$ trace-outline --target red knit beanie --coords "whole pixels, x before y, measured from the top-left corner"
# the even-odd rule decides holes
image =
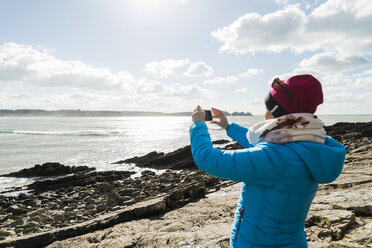
[[[302,75],[297,75],[290,78],[285,81],[280,82],[281,85],[276,84],[278,83],[273,84],[270,94],[280,106],[284,109],[289,113],[315,113],[318,105],[323,103],[323,96],[322,87],[319,81],[313,76],[308,74]]]

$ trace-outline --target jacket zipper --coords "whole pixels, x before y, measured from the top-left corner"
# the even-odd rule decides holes
[[[239,216],[240,214],[239,218],[238,227],[237,231],[235,235],[235,242],[237,239],[238,233],[240,229],[240,227],[242,216],[244,212],[244,207],[242,207],[242,209],[240,211]]]

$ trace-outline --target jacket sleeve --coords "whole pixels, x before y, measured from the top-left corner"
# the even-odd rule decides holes
[[[253,145],[249,143],[249,142],[246,136],[248,129],[237,124],[233,123],[230,123],[227,129],[227,135],[231,138],[236,141],[241,145],[246,148],[253,147]]]
[[[267,186],[271,186],[277,183],[278,171],[280,164],[276,163],[273,163],[273,158],[271,158],[273,150],[268,147],[262,146],[257,146],[246,149],[234,150],[222,150],[214,148],[209,135],[208,129],[205,123],[200,121],[192,123],[190,129],[191,149],[194,160],[197,166],[204,171],[214,176],[235,181],[242,181]]]

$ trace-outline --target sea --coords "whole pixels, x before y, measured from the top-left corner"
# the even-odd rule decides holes
[[[190,144],[189,137],[189,128],[191,124],[191,117],[171,116],[173,117],[0,117],[0,175],[5,174],[48,162],[57,162],[70,166],[80,166],[84,165],[94,167],[99,171],[112,170],[127,170],[136,171],[138,176],[142,170],[133,164],[112,164],[114,162],[137,156],[141,156],[153,151],[162,152],[170,152]],[[372,121],[372,115],[319,115],[320,119],[327,125],[332,125],[338,122],[367,122]],[[11,187],[21,187],[33,182],[36,178],[12,178],[0,177],[0,192],[4,192]],[[264,120],[264,116],[230,116],[227,121],[236,123],[249,128],[253,125]],[[212,140],[223,139],[229,139],[224,130],[213,124],[207,123]]]

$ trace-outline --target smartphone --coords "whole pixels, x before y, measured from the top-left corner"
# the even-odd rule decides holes
[[[204,110],[205,114],[205,121],[212,121],[212,111],[210,110]]]

